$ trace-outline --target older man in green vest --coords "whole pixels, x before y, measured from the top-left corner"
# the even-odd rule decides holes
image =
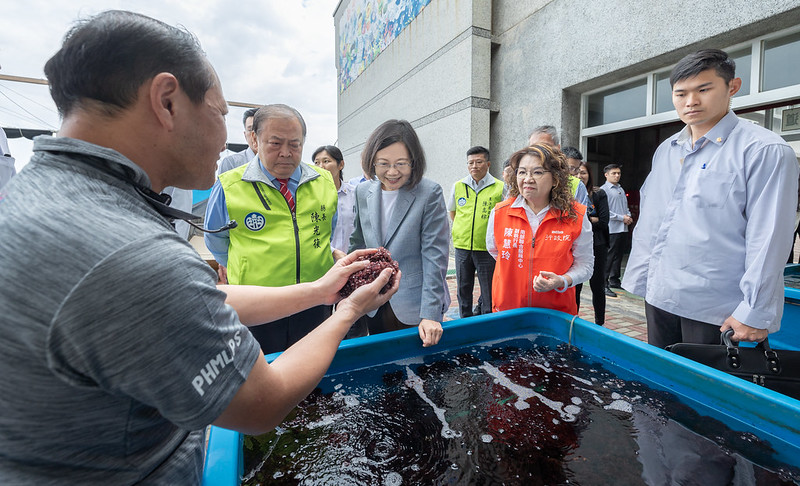
[[[467,151],[467,166],[469,175],[454,184],[450,196],[447,201],[447,207],[453,225],[452,230],[456,266],[457,292],[460,316],[464,318],[477,314],[486,314],[491,312],[491,290],[495,261],[486,249],[486,234],[488,219],[492,209],[503,197],[503,182],[493,177],[489,172],[490,163],[488,150],[481,146],[474,146]],[[472,309],[474,284],[476,272],[481,292],[479,308]]]
[[[301,162],[306,126],[301,114],[287,105],[267,105],[256,111],[253,122],[257,154],[249,163],[220,174],[209,197],[205,222],[207,228],[212,230],[223,226],[230,219],[237,221],[238,227],[219,233],[206,233],[205,244],[223,270],[220,274],[229,284],[279,287],[316,280],[334,265],[330,244],[337,204],[337,191],[329,172]],[[250,328],[265,354],[284,350],[299,340],[331,315],[331,306],[318,306],[280,320]]]

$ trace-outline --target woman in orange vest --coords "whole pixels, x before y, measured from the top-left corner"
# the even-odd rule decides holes
[[[487,231],[487,249],[497,261],[493,278],[492,292],[493,312],[522,307],[540,307],[553,309],[573,314],[577,313],[574,286],[589,279],[593,270],[593,241],[591,224],[586,215],[586,207],[574,201],[568,180],[568,167],[564,155],[553,146],[536,144],[518,151],[510,159],[510,165],[515,176],[510,179],[509,199],[497,204],[490,216]]]

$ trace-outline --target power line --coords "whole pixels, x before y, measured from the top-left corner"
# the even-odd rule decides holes
[[[4,92],[0,90],[0,94],[2,95],[15,105],[34,119],[38,121],[47,127],[52,128],[52,127],[47,121],[43,120],[29,111],[24,107],[15,101]]]

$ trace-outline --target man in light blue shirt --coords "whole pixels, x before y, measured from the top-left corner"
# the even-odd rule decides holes
[[[609,245],[605,271],[606,277],[605,295],[611,297],[617,297],[611,288],[621,288],[621,265],[624,253],[627,249],[628,237],[628,226],[633,222],[627,201],[626,193],[619,183],[621,176],[621,166],[613,163],[604,166],[604,174],[606,181],[601,188],[607,195],[609,211]]]
[[[641,213],[633,237],[633,244],[622,287],[645,298],[649,343],[661,347],[678,342],[718,344],[721,330],[734,329],[733,341],[762,341],[769,333],[779,330],[783,306],[783,267],[792,241],[797,195],[799,169],[795,153],[777,134],[737,117],[729,108],[731,98],[741,87],[741,79],[735,77],[735,64],[724,51],[702,50],[684,57],[674,68],[670,79],[675,107],[680,118],[687,125],[682,131],[663,142],[655,153],[651,171],[641,190]]]
[[[245,164],[251,160],[256,156],[256,144],[255,135],[253,129],[253,120],[258,108],[250,108],[243,113],[244,136],[248,146],[244,151],[235,153],[224,158],[220,163],[218,174],[223,173]]]

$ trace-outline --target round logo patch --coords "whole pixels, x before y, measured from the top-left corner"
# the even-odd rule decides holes
[[[262,229],[265,225],[265,220],[264,216],[259,213],[255,212],[251,212],[244,218],[244,223],[247,228],[252,231],[258,231]]]
[[[459,206],[464,206],[466,203],[466,199],[463,197],[462,197],[457,200],[458,207]]]

